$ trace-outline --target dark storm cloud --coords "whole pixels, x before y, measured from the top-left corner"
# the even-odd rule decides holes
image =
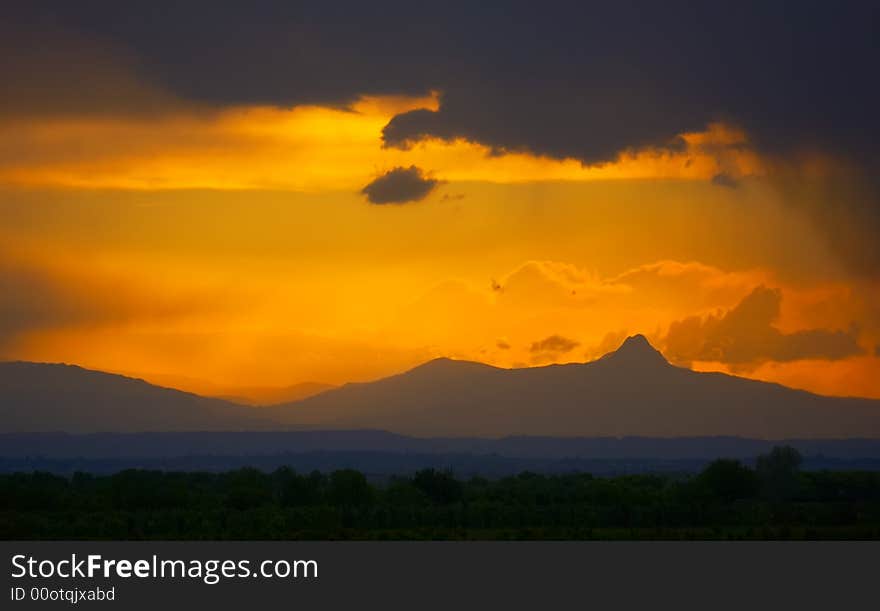
[[[444,92],[442,107],[437,113],[418,111],[396,118],[386,136],[389,143],[407,142],[426,134],[473,139],[501,149],[525,149],[554,156],[601,162],[630,147],[669,143],[680,132],[703,127],[707,121],[730,118],[752,132],[767,149],[810,143],[859,155],[874,155],[880,87],[874,73],[880,53],[875,41],[880,7],[874,2],[729,3],[641,2],[593,3],[583,2],[415,3],[177,2],[123,3],[108,1],[59,2],[23,3],[11,10],[8,22],[23,28],[50,22],[93,40],[127,49],[141,73],[184,97],[218,103],[344,103],[363,93],[423,93],[435,88]],[[50,49],[56,40],[41,40]]]
[[[421,169],[415,166],[406,167],[396,167],[375,179],[363,188],[361,192],[371,204],[401,204],[423,200],[438,184],[438,180],[426,177]]]
[[[94,39],[46,19],[23,24],[5,20],[0,21],[0,81],[3,85],[3,94],[0,98],[0,119],[9,118],[52,116],[119,116],[128,115],[149,116],[180,109],[186,103],[156,83],[150,83],[146,76],[138,73],[139,61],[125,45],[103,39]]]
[[[810,329],[787,333],[780,332],[774,325],[780,314],[781,292],[777,289],[772,289],[761,286],[744,298],[738,305],[722,315],[703,318],[695,316],[672,323],[665,341],[665,353],[674,361],[684,363],[695,361],[717,361],[740,367],[756,365],[763,361],[790,361],[802,359],[821,359],[836,360],[863,353],[858,344],[857,329],[844,330]]]
[[[615,159],[622,150],[646,147],[680,147],[676,134],[703,128],[709,121],[726,120],[743,127],[762,151],[783,154],[811,147],[843,156],[859,168],[867,191],[853,211],[853,225],[867,234],[880,232],[877,191],[880,81],[876,76],[880,47],[876,42],[880,3],[874,2],[559,2],[438,3],[286,2],[59,2],[19,3],[4,16],[20,32],[50,23],[111,47],[124,49],[141,78],[184,99],[217,106],[246,103],[289,105],[307,103],[345,105],[361,94],[423,94],[434,89],[443,92],[439,111],[416,110],[395,117],[384,130],[385,145],[405,147],[427,136],[478,141],[497,151],[529,151],[542,155],[596,163]],[[875,239],[859,252],[848,252],[849,237],[829,226],[832,239],[851,260],[867,261],[866,270],[880,258]],[[15,64],[17,45],[0,36],[0,61]],[[119,102],[110,94],[94,101],[110,109]],[[43,36],[39,42],[52,49],[62,39]],[[45,102],[65,107],[63,95]]]

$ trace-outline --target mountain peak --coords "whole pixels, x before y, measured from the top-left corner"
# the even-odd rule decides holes
[[[479,362],[455,359],[447,357],[438,357],[414,367],[410,372],[429,372],[433,375],[442,372],[451,372],[455,373],[465,371],[495,369],[493,366]]]
[[[626,338],[618,350],[618,351],[625,350],[655,350],[646,337],[642,334],[636,334]]]
[[[609,353],[602,357],[603,360],[612,360],[616,362],[623,362],[636,365],[641,364],[661,364],[666,365],[668,362],[659,351],[653,347],[644,335],[640,334],[636,334],[628,337],[626,339],[616,351]]]

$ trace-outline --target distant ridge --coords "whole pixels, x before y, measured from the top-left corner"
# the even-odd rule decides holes
[[[880,400],[820,396],[774,384],[717,373],[696,372],[671,365],[641,334],[627,338],[619,349],[591,362],[517,369],[503,369],[475,362],[438,358],[403,373],[368,383],[350,383],[295,402],[256,408],[154,386],[141,380],[69,366],[18,362],[0,364],[0,432],[46,432],[227,431],[305,429],[371,429],[424,437],[501,437],[510,436],[587,437],[675,437],[734,436],[764,439],[801,438],[880,438]]]
[[[276,426],[253,409],[227,402],[150,384],[140,379],[85,369],[75,365],[35,363],[18,361],[0,363],[0,432],[58,431],[71,432],[96,432],[262,430]]]
[[[826,397],[773,384],[717,373],[696,372],[673,366],[641,334],[628,337],[618,349],[592,362],[517,369],[501,369],[474,362],[436,359],[399,375],[364,384],[349,384],[297,402],[267,409],[267,413],[280,422],[324,428],[372,428],[419,436],[487,436],[532,435],[555,436],[629,436],[664,437],[687,436],[738,436],[768,439],[781,438],[880,437],[880,400]]]
[[[314,382],[304,382],[288,386],[280,387],[244,387],[232,389],[230,394],[216,394],[212,393],[208,395],[223,400],[244,405],[258,406],[275,405],[282,403],[298,401],[336,387],[332,385]]]
[[[763,440],[734,437],[688,437],[666,438],[632,437],[537,437],[527,436],[492,438],[464,437],[412,437],[374,430],[314,430],[310,431],[94,433],[90,434],[46,433],[0,433],[0,458],[21,457],[66,458],[164,458],[198,455],[221,456],[317,452],[392,452],[401,453],[495,455],[519,458],[676,459],[753,458],[777,445],[792,445],[806,456],[846,459],[880,459],[880,439],[789,439]]]
[[[128,371],[121,370],[105,372],[143,380],[153,385],[180,390],[206,397],[221,399],[225,401],[242,405],[261,406],[297,401],[335,387],[334,385],[310,381],[281,386],[244,386],[233,383],[221,383],[189,376],[165,373]]]

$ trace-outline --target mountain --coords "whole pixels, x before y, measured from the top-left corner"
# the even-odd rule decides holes
[[[315,382],[305,382],[282,386],[241,386],[225,384],[178,374],[126,371],[122,370],[108,372],[146,381],[154,385],[181,390],[203,396],[221,399],[242,405],[261,406],[297,401],[333,388],[333,385]]]
[[[240,387],[227,389],[222,393],[211,393],[212,396],[239,404],[255,406],[261,406],[298,401],[321,393],[336,387],[332,385],[314,382],[303,382],[297,384],[281,387]]]
[[[0,362],[0,432],[48,431],[91,432],[260,430],[276,426],[251,408],[153,385],[139,379],[89,370],[70,365],[21,362]]]
[[[711,460],[720,456],[732,458],[752,459],[776,445],[789,445],[798,449],[805,457],[880,461],[880,439],[775,439],[769,440],[722,436],[706,437],[548,437],[526,436],[494,438],[466,437],[412,437],[374,430],[239,431],[100,433],[75,434],[55,432],[33,433],[0,433],[0,458],[64,460],[69,459],[161,459],[234,456],[272,456],[313,453],[343,454],[376,452],[446,456],[462,455],[565,460],[572,458],[599,460],[638,459],[661,460]]]
[[[300,401],[263,409],[261,413],[279,422],[322,428],[369,428],[423,436],[484,436],[527,435],[552,436],[701,436],[724,435],[764,438],[880,437],[880,400],[820,396],[774,384],[717,373],[696,372],[671,365],[641,334],[628,338],[618,349],[593,362],[518,369],[502,369],[483,364],[442,358],[424,364],[405,373],[369,383],[349,384]]]
[[[403,435],[462,437],[542,436],[549,437],[624,437],[735,436],[765,439],[862,437],[880,439],[880,400],[820,396],[774,384],[717,373],[696,372],[669,364],[641,335],[628,338],[619,349],[592,362],[517,369],[502,369],[474,362],[438,358],[404,373],[368,383],[351,383],[298,401],[265,407],[251,407],[156,386],[138,379],[83,369],[77,366],[15,362],[0,364],[0,432],[75,432],[212,431],[310,429],[379,429]]]

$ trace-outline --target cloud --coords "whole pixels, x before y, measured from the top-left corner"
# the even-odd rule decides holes
[[[182,106],[173,112],[158,110],[152,115],[130,109],[125,116],[77,113],[73,104],[67,114],[39,116],[4,116],[0,109],[0,183],[75,188],[159,190],[189,188],[318,191],[356,190],[375,177],[369,168],[413,165],[412,154],[380,149],[376,136],[376,126],[400,109],[431,103],[432,99],[399,97],[361,98],[349,108],[299,106],[291,108],[241,107],[214,111]],[[440,164],[445,175],[452,168],[472,167],[475,163],[453,151],[426,151],[415,165]],[[482,157],[471,152],[477,164]]]
[[[224,106],[247,104],[346,104],[362,94],[422,94],[436,88],[444,92],[441,110],[404,113],[389,127],[388,142],[410,142],[425,136],[462,137],[511,151],[526,148],[537,153],[592,162],[613,160],[621,151],[651,144],[675,148],[677,134],[698,129],[719,117],[729,117],[757,137],[762,148],[795,150],[807,144],[860,155],[873,155],[880,87],[870,76],[878,58],[874,28],[878,9],[871,3],[847,3],[830,12],[822,3],[800,5],[795,20],[787,8],[773,3],[753,3],[732,9],[686,4],[670,6],[653,3],[570,3],[548,10],[545,6],[402,5],[383,12],[357,2],[304,6],[286,3],[228,4],[205,11],[201,3],[178,3],[157,17],[154,6],[99,0],[85,4],[56,1],[18,4],[7,12],[10,28],[28,33],[45,29],[44,23],[122,48],[144,75],[179,97]],[[6,41],[3,56],[17,55],[17,42]],[[49,50],[58,48],[58,36],[39,40]],[[743,40],[753,41],[744,51]]]
[[[623,272],[617,276],[607,280],[607,284],[628,288],[639,299],[650,304],[656,309],[665,304],[674,304],[679,308],[702,309],[724,307],[731,307],[737,303],[758,284],[769,281],[767,273],[759,270],[729,271],[694,261],[684,262],[669,260],[662,261],[641,265]]]
[[[396,167],[377,178],[364,187],[361,193],[365,195],[371,204],[402,204],[421,200],[428,196],[440,182],[435,179],[426,177],[421,169],[413,165],[407,168],[401,167]]]
[[[141,61],[128,50],[122,41],[111,42],[105,37],[91,37],[51,19],[20,22],[4,19],[0,26],[0,51],[5,57],[0,63],[0,79],[4,84],[5,93],[0,100],[0,118],[89,116],[94,117],[153,117],[180,111],[185,108],[194,109],[199,105],[184,100],[158,83],[152,82],[135,68]]]
[[[529,352],[533,354],[540,354],[561,355],[569,352],[581,344],[574,340],[558,335],[551,335],[539,341],[533,342],[529,348]]]
[[[91,315],[90,310],[80,297],[70,288],[46,271],[19,264],[4,262],[0,264],[0,294],[4,295],[0,303],[0,347],[29,331],[55,327],[87,321]]]
[[[132,284],[129,277],[114,276],[9,256],[0,251],[0,329],[0,350],[33,333],[64,329],[94,329],[138,322],[156,322],[165,323],[186,318],[194,314],[202,316],[239,305],[230,295],[209,292],[199,293],[180,289],[171,291],[157,287]]]
[[[468,358],[475,358],[477,348],[493,347],[493,364],[508,366],[516,362],[547,362],[559,357],[574,358],[575,352],[558,350],[569,346],[548,341],[543,347],[538,339],[551,337],[576,338],[583,346],[577,357],[596,358],[618,347],[633,328],[642,331],[659,347],[670,322],[686,316],[733,308],[759,283],[769,281],[763,272],[744,271],[730,272],[696,262],[661,261],[632,268],[614,276],[603,276],[583,266],[563,261],[529,260],[493,280],[489,275],[482,283],[452,278],[436,285],[398,312],[384,333],[432,347],[440,354],[448,354],[451,348]],[[862,319],[854,314],[846,319]],[[821,313],[817,320],[826,320]]]
[[[501,282],[492,281],[492,287],[504,304],[527,308],[550,307],[573,307],[578,308],[591,303],[600,296],[615,293],[625,292],[627,288],[616,283],[604,281],[597,276],[573,264],[555,261],[540,261],[534,260],[526,262],[513,271]]]
[[[876,357],[867,355],[832,361],[819,359],[784,362],[770,361],[763,363],[753,370],[748,372],[749,376],[758,379],[776,382],[790,387],[807,389],[815,393],[830,395],[865,397],[880,399],[880,378],[876,375],[880,362]]]
[[[850,198],[835,183],[814,207],[793,194],[790,199],[825,233],[832,247],[856,272],[875,275],[880,258],[880,203],[876,143],[880,127],[880,83],[872,75],[880,59],[875,30],[879,9],[874,2],[843,3],[832,11],[823,3],[801,3],[795,15],[781,3],[754,2],[721,9],[709,3],[565,3],[552,8],[526,3],[515,6],[410,3],[379,12],[360,2],[304,5],[297,3],[213,3],[209,11],[199,2],[163,7],[161,19],[151,3],[136,4],[99,0],[83,4],[52,0],[39,3],[17,3],[3,15],[7,26],[0,33],[0,67],[11,94],[0,101],[18,109],[147,109],[164,106],[138,93],[144,88],[179,101],[223,109],[248,105],[288,107],[315,104],[345,109],[362,95],[419,95],[442,91],[440,108],[401,111],[384,126],[384,143],[403,148],[427,138],[481,142],[491,151],[527,151],[542,156],[602,165],[636,149],[681,150],[680,134],[698,131],[722,119],[742,127],[760,152],[784,158],[812,150],[838,158],[854,169],[850,182],[861,185]],[[94,51],[66,40],[78,37],[101,47]],[[125,58],[121,75],[114,58]],[[723,174],[739,178],[723,166]]]
[[[804,359],[820,359],[835,360],[861,354],[862,350],[858,343],[858,331],[855,327],[845,331],[814,328],[784,333],[774,325],[780,316],[781,290],[758,286],[735,307],[721,314],[704,317],[692,316],[672,322],[664,341],[666,355],[675,362],[688,364],[694,361],[712,361],[749,369],[764,361],[785,362]]]
[[[739,181],[734,177],[726,173],[722,172],[714,175],[711,179],[711,183],[714,185],[727,188],[735,188],[739,186]]]

